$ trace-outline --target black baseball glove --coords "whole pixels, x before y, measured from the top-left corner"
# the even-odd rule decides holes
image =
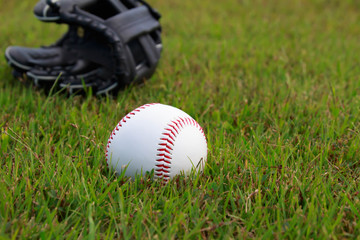
[[[41,0],[34,8],[35,16],[42,21],[68,24],[69,28],[62,38],[50,46],[37,48],[32,48],[12,46],[7,48],[5,54],[6,59],[13,68],[14,77],[20,77],[25,74],[29,78],[34,80],[35,85],[47,88],[51,88],[57,79],[60,87],[67,88],[71,94],[86,87],[91,87],[96,94],[116,93],[118,89],[133,82],[140,82],[150,77],[154,72],[159,60],[162,47],[161,36],[160,17],[159,13],[142,0]]]

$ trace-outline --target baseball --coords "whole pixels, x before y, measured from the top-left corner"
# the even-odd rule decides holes
[[[134,178],[137,174],[142,175],[154,169],[154,177],[159,179],[168,180],[178,174],[182,173],[187,174],[194,170],[198,172],[203,170],[207,157],[207,142],[202,128],[193,118],[183,111],[174,107],[157,103],[151,103],[139,107],[129,113],[116,125],[109,138],[106,149],[106,160],[109,167],[114,169],[118,175],[125,171],[124,175]]]

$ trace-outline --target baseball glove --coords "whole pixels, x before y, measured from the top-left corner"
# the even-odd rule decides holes
[[[81,90],[85,87],[91,87],[94,93],[99,94],[115,93],[119,88],[134,82],[139,82],[151,77],[157,66],[162,48],[161,35],[161,27],[159,22],[160,14],[145,2],[141,0],[41,0],[34,8],[35,16],[42,21],[68,24],[69,28],[62,38],[50,46],[37,48],[32,48],[12,46],[7,48],[5,54],[6,59],[13,68],[14,77],[20,77],[25,74],[29,78],[34,80],[35,85],[47,88],[52,87],[56,80],[60,87],[66,88],[72,93]]]

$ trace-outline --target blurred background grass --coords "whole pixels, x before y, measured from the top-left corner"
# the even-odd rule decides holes
[[[26,86],[13,78],[4,58],[0,59],[0,124],[1,130],[0,233],[3,237],[44,239],[49,238],[214,238],[358,238],[360,233],[359,166],[359,114],[360,70],[359,65],[360,3],[356,1],[293,0],[251,1],[177,1],[153,0],[149,2],[162,13],[164,51],[156,73],[145,85],[128,87],[116,99],[57,95],[48,97],[41,91]],[[132,183],[115,177],[107,169],[104,160],[105,143],[112,129],[123,116],[134,108],[149,102],[159,102],[181,108],[192,116],[204,127],[209,143],[208,165],[203,175],[194,180],[175,179],[164,188],[143,178]],[[67,30],[65,26],[41,23],[33,17],[32,9],[36,1],[0,1],[0,40],[2,53],[8,45],[38,46],[51,44]]]

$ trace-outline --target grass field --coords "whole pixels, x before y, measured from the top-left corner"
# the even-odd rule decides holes
[[[360,57],[360,1],[342,0],[253,0],[196,1],[188,0],[149,0],[162,14],[164,52],[156,73],[145,85],[128,87],[116,99],[74,96],[68,97],[63,94],[46,95],[41,91],[26,86],[13,78],[4,58],[0,58],[0,239],[199,239],[279,238],[294,239],[360,239]],[[138,178],[134,181],[116,177],[107,167],[104,156],[105,146],[109,135],[117,123],[126,113],[139,106],[151,102],[159,102],[180,108],[195,118],[205,130],[208,142],[208,161],[204,172],[200,177],[187,179],[180,176],[164,186],[147,178]],[[32,8],[37,1],[0,0],[0,49],[3,54],[8,45],[37,46],[50,44],[66,30],[64,26],[40,23],[32,16]]]

